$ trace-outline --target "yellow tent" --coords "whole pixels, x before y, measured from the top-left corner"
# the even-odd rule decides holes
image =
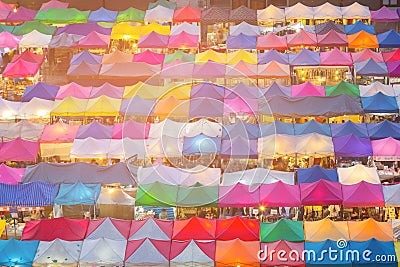
[[[190,99],[190,95],[192,86],[192,84],[171,84],[167,86],[166,91],[162,97],[163,99],[167,98],[171,96],[175,97],[177,99],[181,100],[185,100]]]
[[[244,50],[239,50],[237,51],[228,53],[227,56],[227,64],[234,65],[232,64],[237,64],[238,62],[243,61],[247,63],[253,64],[257,64],[258,60],[257,55],[256,53],[252,53]]]
[[[195,59],[195,63],[199,64],[209,62],[207,61],[212,61],[223,64],[226,64],[226,54],[224,53],[219,53],[215,51],[211,50],[207,50],[207,51],[196,54]]]
[[[371,218],[362,222],[356,221],[349,221],[348,223],[350,239],[354,241],[366,241],[372,238],[374,238],[380,241],[389,242],[394,240],[393,236],[392,227],[390,222],[378,222]]]
[[[343,221],[339,221],[335,222],[328,219],[325,219],[317,221],[305,221],[304,224],[305,239],[309,242],[322,242],[327,239],[336,240],[342,239],[349,240],[349,234],[347,222]]]
[[[171,96],[181,100],[188,99],[190,98],[191,84],[171,84],[168,86],[157,86],[148,84],[141,82],[139,82],[134,85],[130,86],[126,86],[124,92],[123,97],[124,99],[131,98],[135,96],[139,96],[143,99],[151,100],[158,99],[165,99]]]
[[[138,27],[140,27],[139,31],[141,36],[143,36],[152,33],[150,32],[155,32],[162,35],[170,35],[170,26],[164,26],[157,23],[153,23],[145,25],[141,26]]]
[[[54,106],[51,112],[50,113],[51,116],[84,116],[84,115],[88,101],[87,99],[80,99],[70,96],[69,96],[62,100],[56,100],[54,104]]]
[[[5,229],[6,223],[6,221],[5,220],[0,220],[0,237]]]
[[[133,26],[129,23],[127,22],[123,22],[125,23],[120,23],[116,25],[112,28],[112,30],[110,38],[113,39],[125,39],[127,40],[132,39],[137,40],[141,37],[140,36],[138,29],[139,26]]]
[[[188,100],[179,100],[172,96],[169,97],[165,99],[158,100],[155,106],[154,112],[154,116],[165,117],[188,117],[189,113],[189,107],[190,101]]]
[[[395,249],[398,261],[398,266],[400,266],[400,242],[394,242]]]
[[[100,97],[88,100],[87,107],[85,112],[85,116],[119,116],[122,101],[121,99],[111,98],[107,96],[104,95],[100,96]]]

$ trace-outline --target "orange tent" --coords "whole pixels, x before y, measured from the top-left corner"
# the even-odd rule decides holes
[[[322,242],[326,240],[326,239],[337,240],[341,239],[350,240],[348,227],[347,222],[343,221],[339,221],[335,222],[328,219],[324,219],[317,221],[305,221],[304,224],[305,239],[309,242]]]
[[[361,31],[355,34],[347,35],[348,41],[348,47],[351,48],[378,48],[379,46],[378,41],[376,35],[371,34],[364,31]]]
[[[129,54],[122,52],[118,49],[113,52],[112,53],[103,55],[102,62],[102,64],[110,64],[126,62],[132,62],[133,60],[133,54]]]
[[[235,239],[228,241],[216,241],[216,253],[215,258],[216,266],[261,266],[258,258],[258,253],[260,249],[260,241],[243,241],[239,239]]]
[[[179,100],[177,99],[173,96],[169,96],[168,98],[159,100],[158,101],[155,106],[154,111],[154,116],[165,117],[171,116],[174,117],[188,117],[189,113],[189,107],[190,101],[188,100]]]
[[[374,238],[380,241],[388,242],[392,242],[394,240],[393,236],[392,227],[390,222],[379,222],[375,220],[371,218],[362,222],[354,221],[349,221],[348,223],[350,239],[354,241],[366,241],[370,239]]]

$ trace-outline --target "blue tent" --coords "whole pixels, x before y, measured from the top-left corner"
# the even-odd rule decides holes
[[[61,205],[73,205],[84,204],[91,205],[95,204],[100,194],[101,188],[101,184],[85,184],[78,182],[74,184],[61,184],[59,192],[55,199],[55,203]]]
[[[292,66],[316,66],[320,65],[320,57],[318,52],[311,52],[313,51],[306,49],[302,49],[299,53],[295,54],[289,54],[289,64]]]
[[[354,63],[354,67],[357,75],[370,76],[387,76],[388,74],[388,70],[386,65],[385,62],[377,62],[370,58],[370,59],[360,62],[358,62]]]
[[[33,241],[21,241],[14,239],[8,240],[0,240],[0,266],[32,266],[33,261],[40,241],[35,240]]]
[[[248,123],[241,121],[239,121],[234,124],[224,126],[223,128],[222,139],[231,139],[240,136],[245,137],[248,139],[256,139],[260,137],[260,125],[258,124],[254,124]]]
[[[185,137],[184,139],[183,150],[183,154],[188,156],[193,155],[214,154],[218,154],[220,153],[221,145],[221,140],[220,138],[210,137],[206,135],[202,134],[201,134],[194,137]]]
[[[380,48],[399,48],[400,46],[400,34],[397,32],[393,30],[390,30],[388,31],[377,35],[378,43]]]
[[[336,169],[325,169],[319,166],[314,166],[310,168],[299,168],[297,172],[298,178],[298,183],[311,183],[316,182],[322,179],[325,180],[333,182],[338,182],[338,177]]]
[[[280,134],[293,135],[295,134],[293,124],[291,123],[286,123],[279,121],[275,121],[274,123],[262,124],[259,125],[260,129],[260,137],[263,137],[276,134]]]
[[[275,61],[282,64],[289,64],[289,56],[288,54],[280,53],[274,49],[273,49],[266,52],[258,54],[258,64],[266,64],[272,61]]]
[[[38,82],[37,84],[30,86],[28,86],[25,90],[21,100],[23,101],[21,102],[29,102],[32,98],[36,97],[37,98],[49,100],[53,100],[54,101],[59,89],[59,86],[51,85],[42,82]]]
[[[282,85],[274,81],[271,85],[266,88],[264,96],[266,98],[277,96],[288,97],[292,96],[291,95],[291,87],[289,86]]]
[[[91,12],[88,19],[88,22],[115,22],[118,14],[118,11],[114,11],[105,9],[106,8],[101,7],[101,8]]]
[[[375,34],[374,26],[372,25],[367,25],[360,21],[357,21],[357,22],[353,24],[345,25],[345,33],[349,35],[357,33],[361,31],[363,31],[367,32],[371,34]]]
[[[257,36],[248,36],[242,33],[236,36],[229,36],[226,41],[227,49],[256,49]]]
[[[398,266],[393,242],[385,242],[379,241],[374,238],[364,242],[352,241],[349,242],[349,249],[360,255],[359,260],[353,260],[353,267],[369,266],[373,267],[377,266],[396,267]],[[368,251],[368,253],[364,252]]]
[[[349,121],[346,122],[341,124],[330,124],[331,131],[332,135],[332,137],[339,137],[352,134],[357,136],[360,137],[365,138],[369,137],[367,127],[368,126],[364,123],[356,124],[349,120]]]
[[[338,247],[337,240],[333,241],[328,239],[323,242],[305,242],[305,251],[309,251],[310,253],[305,254],[306,265],[309,266],[320,267],[330,265],[330,266],[343,267],[352,267],[352,261],[350,256],[346,257],[351,253],[348,253],[349,250],[348,245],[342,248]],[[331,257],[327,252],[331,251],[336,249],[337,253],[332,253]],[[340,257],[341,254],[344,257]],[[334,256],[337,256],[336,260]]]
[[[380,92],[378,92],[378,93],[372,96],[366,97],[361,97],[361,100],[363,108],[366,113],[397,113],[399,112],[399,108],[395,97],[393,96],[388,96]]]
[[[381,139],[385,138],[390,137],[397,139],[400,139],[400,124],[391,122],[387,120],[382,121],[384,122],[377,123],[373,123],[367,124],[368,134],[369,132],[369,137],[372,139]]]
[[[49,206],[53,206],[55,197],[58,191],[58,187],[57,185],[39,182],[30,182],[32,183],[16,184],[4,184],[0,183],[0,206],[17,206],[28,207]]]
[[[294,127],[295,135],[300,135],[313,133],[317,133],[322,135],[331,136],[331,131],[329,125],[330,124],[323,124],[319,123],[314,120],[311,120],[303,124],[294,124]]]
[[[154,112],[154,108],[157,100],[153,100],[143,99],[139,96],[138,97],[137,95],[132,98],[122,99],[122,101],[120,109],[120,114],[123,116],[153,116]]]
[[[88,64],[101,64],[103,55],[97,55],[92,53],[87,50],[84,50],[83,52],[76,54],[73,55],[71,61],[70,60],[70,65],[78,65],[84,62]]]

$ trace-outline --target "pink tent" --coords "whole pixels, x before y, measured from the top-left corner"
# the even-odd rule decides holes
[[[194,67],[194,63],[191,63],[183,62],[179,60],[175,60],[175,61],[169,64],[163,64],[163,68],[161,73],[161,77],[166,78],[172,78],[176,79],[179,78],[183,79],[187,78],[191,78],[193,73]]]
[[[396,157],[400,156],[400,141],[390,137],[386,138],[377,140],[372,140],[371,143],[374,157]]]
[[[337,182],[332,182],[325,180],[320,180],[313,183],[304,183],[300,184],[301,202],[303,206],[324,205],[341,205],[343,197],[342,194],[341,184]]]
[[[18,48],[19,43],[22,37],[20,36],[16,36],[6,31],[4,31],[0,33],[0,47],[3,48],[8,48],[12,49],[14,48]]]
[[[347,35],[343,33],[340,33],[332,29],[333,30],[331,30],[325,34],[318,34],[317,37],[318,46],[320,47],[329,46],[337,47],[338,46],[347,46]]]
[[[390,52],[382,52],[382,56],[383,56],[385,62],[392,62],[399,61],[400,59],[400,48],[399,48],[395,50]]]
[[[233,113],[237,114],[240,113],[245,113],[252,116],[256,116],[256,115],[258,111],[258,100],[256,99],[247,99],[240,97],[234,97],[236,98],[225,99],[224,102],[224,114],[228,114]]]
[[[261,243],[261,250],[265,250],[267,246],[268,252],[273,251],[279,252],[276,254],[270,257],[267,256],[266,259],[261,261],[261,267],[270,266],[307,266],[302,258],[304,247],[304,242],[291,242],[284,240],[280,240],[275,242],[269,243]],[[290,256],[281,258],[278,256],[281,250],[286,253],[285,255],[292,255]],[[293,251],[297,252],[300,256],[298,261],[296,258],[296,254],[292,253]]]
[[[321,61],[320,65],[327,66],[351,66],[353,65],[353,61],[350,53],[347,53],[338,49],[339,48],[334,48],[333,50],[325,52],[321,52],[320,55],[320,61]]]
[[[317,46],[317,38],[315,34],[304,30],[301,30],[300,32],[292,34],[289,34],[285,37],[287,37],[287,41],[288,47],[305,46]]]
[[[286,37],[284,36],[278,36],[273,33],[268,33],[267,35],[259,36],[257,39],[257,49],[260,50],[268,50],[272,49],[281,50],[286,50],[287,48],[287,44]]]
[[[126,247],[125,256],[125,266],[152,266],[151,262],[157,262],[157,266],[164,266],[163,263],[168,265],[169,255],[170,254],[171,242],[164,240],[158,240],[146,238],[136,240],[129,240]],[[149,263],[150,265],[146,264]]]
[[[16,12],[10,12],[6,20],[8,22],[13,23],[29,21],[33,21],[36,15],[37,11],[38,10],[34,10],[28,9],[24,7],[19,7]]]
[[[358,182],[360,183],[349,185],[342,185],[343,197],[343,207],[382,207],[385,205],[383,193],[381,184],[372,184],[365,181]]]
[[[168,46],[168,48],[186,49],[189,48],[197,48],[199,45],[199,36],[190,34],[184,31],[182,31],[182,32],[176,35],[170,36]]]
[[[324,86],[317,86],[307,81],[307,82],[300,84],[296,85],[292,85],[292,97],[296,97],[315,96],[325,96],[325,90]]]
[[[352,58],[354,63],[361,62],[371,59],[372,59],[376,62],[384,62],[382,54],[379,52],[375,52],[369,49],[365,49],[360,52],[351,53]]]
[[[150,127],[150,123],[142,123],[131,120],[129,120],[123,123],[118,123],[114,125],[114,128],[112,136],[113,139],[131,138],[132,139],[147,139],[149,134]]]
[[[99,87],[93,87],[90,93],[90,97],[88,98],[95,98],[105,95],[112,98],[117,98],[122,99],[124,91],[124,87],[118,87],[106,82],[107,83],[105,83]]]
[[[219,186],[219,197],[218,206],[223,207],[257,207],[259,204],[259,186],[251,186],[239,183],[231,186]]]
[[[241,60],[242,61],[240,61],[234,65],[227,65],[226,68],[226,77],[233,78],[253,78],[257,76],[257,65],[255,64],[251,64]]]
[[[23,53],[19,54],[15,54],[12,59],[11,62],[15,62],[19,60],[22,60],[33,63],[37,63],[41,64],[44,60],[44,55],[42,54],[37,54],[33,53],[28,50],[25,50]]]
[[[14,10],[12,9],[14,9],[16,5],[14,4],[7,4],[1,1],[0,2],[0,10],[4,11],[8,11],[10,12]]]
[[[1,164],[0,167],[0,183],[12,184],[16,184],[20,183],[25,172],[25,168],[12,168],[4,164]]]
[[[82,99],[86,99],[90,98],[91,90],[92,92],[92,87],[85,87],[74,82],[70,83],[62,86],[61,85],[58,92],[56,96],[56,99],[63,99],[69,96],[73,96],[73,97]]]
[[[19,61],[8,63],[3,73],[3,77],[14,78],[24,78],[31,77],[35,76],[38,72],[40,68],[40,64],[36,63],[28,62],[24,60],[17,60]]]
[[[138,42],[138,48],[167,48],[168,44],[169,36],[160,34],[156,32],[152,31],[152,32],[146,35],[140,37],[139,41]]]
[[[69,7],[69,3],[63,2],[56,0],[52,0],[48,2],[42,4],[40,10],[46,10],[52,8],[67,8]]]
[[[93,31],[86,36],[79,40],[79,41],[76,47],[79,48],[88,48],[86,49],[93,48],[108,48],[108,47],[110,40],[110,36],[101,34],[94,31]]]
[[[74,140],[77,134],[79,129],[79,125],[72,125],[60,122],[50,125],[46,125],[40,138],[40,143],[72,143]]]
[[[222,64],[211,61],[207,61],[206,63],[200,65],[196,64],[195,65],[193,71],[193,75],[192,73],[193,78],[204,79],[221,78],[225,77],[225,74],[226,68],[225,64]]]
[[[274,61],[271,61],[266,64],[258,65],[257,76],[261,78],[288,78],[290,75],[290,69],[289,65],[282,64],[277,62],[273,60]]]
[[[35,161],[37,157],[39,149],[39,142],[34,142],[25,140],[18,138],[8,142],[3,142],[0,148],[0,161]]]
[[[163,63],[164,61],[165,54],[161,54],[153,52],[149,50],[145,50],[145,51],[135,54],[133,58],[133,62],[144,62],[148,64],[154,65],[158,65]]]
[[[260,202],[263,206],[272,207],[300,207],[300,189],[298,185],[292,185],[286,184],[281,181],[270,184],[264,184],[260,186]]]

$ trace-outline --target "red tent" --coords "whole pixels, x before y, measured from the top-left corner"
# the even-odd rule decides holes
[[[281,50],[286,50],[287,48],[287,44],[286,37],[284,36],[278,36],[273,33],[268,33],[268,34],[261,36],[260,35],[257,39],[257,49],[260,50],[268,50],[272,49]]]
[[[28,221],[25,226],[23,230],[22,236],[21,240],[33,240],[48,241],[52,241],[57,238],[67,241],[80,241],[84,239],[88,226],[89,220],[77,219],[59,218],[55,218],[57,219],[39,220]]]
[[[332,182],[325,180],[320,180],[313,183],[304,183],[300,184],[301,202],[303,206],[324,205],[341,205],[343,197],[342,194],[341,184],[337,182]]]
[[[260,186],[260,202],[263,206],[272,207],[300,207],[300,190],[298,185],[292,185],[286,184],[281,181],[270,184],[264,184]]]
[[[172,239],[177,240],[188,240],[192,239],[199,240],[210,240],[215,239],[216,225],[216,221],[214,220],[206,219],[197,217],[193,217],[186,220],[178,220],[174,221],[173,232]]]
[[[261,250],[266,251],[267,255],[261,255],[261,258],[265,257],[265,260],[261,260],[261,266],[306,266],[305,262],[303,261],[302,256],[304,249],[304,242],[291,242],[283,240],[274,242],[270,243],[261,243]],[[287,255],[283,256],[281,255],[279,256],[281,259],[278,258],[278,253],[268,255],[272,251],[285,251]],[[292,253],[291,254],[292,250],[298,252],[298,254]],[[297,259],[296,258],[297,255],[299,255]]]
[[[128,241],[125,253],[125,266],[139,266],[143,264],[145,266],[153,266],[151,265],[161,266],[168,265],[169,255],[170,254],[171,242],[164,240],[158,240],[145,238],[138,240],[132,240]]]
[[[171,239],[173,227],[173,221],[153,219],[154,218],[148,218],[144,220],[136,220],[132,221],[130,229],[129,238],[131,240],[146,238],[150,238],[160,240],[167,240]]]
[[[392,62],[399,61],[400,59],[400,48],[399,48],[394,51],[388,52],[382,52],[382,55],[385,62]]]
[[[221,219],[217,220],[216,229],[216,240],[232,240],[238,238],[244,241],[257,241],[260,239],[259,228],[259,221],[251,219],[246,219],[242,217],[235,217],[228,219]]]
[[[352,185],[342,185],[343,197],[343,207],[383,207],[385,203],[381,184],[373,184],[363,181]]]
[[[129,234],[131,223],[131,221],[127,220],[122,220],[110,218],[103,218],[98,220],[90,220],[87,231],[85,239],[91,239],[106,238],[114,240],[126,240],[129,238]]]
[[[325,34],[318,34],[317,37],[318,46],[320,47],[329,46],[335,46],[333,47],[342,46],[347,46],[347,35],[343,33],[336,32],[334,29],[331,30]]]
[[[287,41],[288,47],[303,46],[317,46],[317,38],[315,34],[304,30],[301,30],[300,32],[292,34],[289,34],[285,37],[287,37]]]
[[[24,78],[31,77],[35,76],[38,72],[40,68],[40,64],[36,63],[29,62],[22,59],[19,60],[14,62],[10,62],[6,67],[3,73],[3,77],[16,78]]]
[[[174,11],[173,22],[200,22],[201,18],[201,10],[196,9],[189,6],[186,6],[182,8]]]
[[[23,53],[19,54],[15,54],[12,59],[11,62],[15,62],[21,59],[22,60],[33,63],[37,63],[41,64],[44,60],[44,55],[42,54],[37,54],[33,53],[28,50],[25,50]]]
[[[108,48],[108,47],[110,40],[110,36],[108,35],[104,35],[97,32],[93,31],[86,36],[79,40],[79,41],[76,47],[81,48]]]
[[[354,63],[361,62],[371,59],[372,59],[376,62],[384,62],[382,54],[378,52],[375,52],[369,49],[365,49],[360,52],[351,53],[352,58]]]

